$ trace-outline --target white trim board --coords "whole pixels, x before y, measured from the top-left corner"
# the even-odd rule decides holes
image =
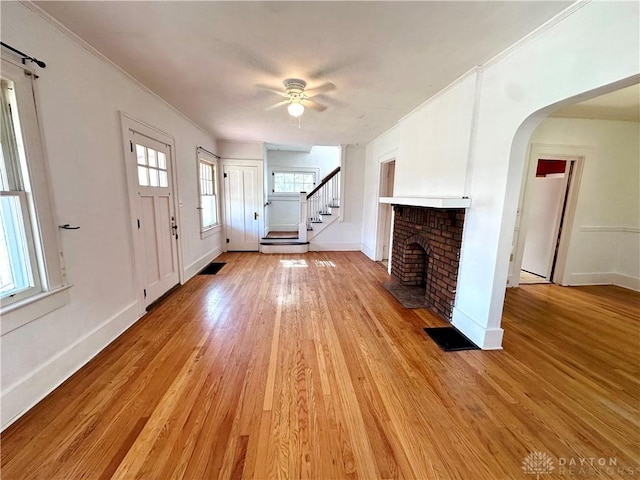
[[[483,350],[502,350],[502,341],[504,330],[501,328],[496,328],[486,327],[478,323],[473,319],[454,306],[451,324],[459,330],[473,342]]]
[[[568,284],[570,286],[606,285],[613,285],[629,289],[640,292],[640,278],[630,276],[615,272],[587,272],[583,273],[571,273]]]
[[[370,259],[375,262],[374,255],[374,251],[370,248],[364,244],[361,243],[359,246],[359,250]]]
[[[309,245],[309,251],[360,251],[362,246],[361,244],[357,243],[314,243],[312,240]]]
[[[581,232],[608,233],[640,233],[640,227],[616,226],[581,226],[580,229]]]

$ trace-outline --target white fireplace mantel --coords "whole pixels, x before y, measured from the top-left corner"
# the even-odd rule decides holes
[[[426,207],[447,209],[464,208],[469,208],[471,205],[471,199],[467,197],[387,197],[380,197],[378,202],[387,204]]]

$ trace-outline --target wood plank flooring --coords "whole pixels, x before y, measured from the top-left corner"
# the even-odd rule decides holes
[[[198,275],[167,298],[81,370],[2,434],[2,479],[211,479],[222,478],[397,479],[534,479],[537,475],[523,471],[523,459],[536,451],[550,456],[554,470],[541,472],[540,478],[640,478],[638,435],[640,425],[639,294],[615,287],[564,288],[551,285],[527,285],[506,294],[504,351],[442,352],[423,332],[421,328],[445,323],[428,310],[404,310],[381,285],[389,278],[383,268],[356,251],[298,255],[262,255],[254,253],[227,253],[215,260],[228,263],[217,275]]]

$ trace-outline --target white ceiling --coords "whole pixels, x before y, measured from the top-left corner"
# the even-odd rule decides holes
[[[393,126],[399,119],[468,70],[492,58],[573,3],[552,1],[392,2],[127,2],[97,1],[67,2],[45,1],[36,4],[134,77],[201,126],[221,139],[269,142],[283,144],[328,145],[366,143]],[[265,111],[266,107],[282,99],[259,85],[281,88],[283,78],[304,78],[310,88],[330,81],[337,88],[316,98],[328,107],[324,112],[305,110],[300,126],[287,115],[286,108]]]
[[[595,98],[561,108],[549,116],[555,117],[595,119],[608,120],[631,121],[640,122],[640,84],[636,84]]]

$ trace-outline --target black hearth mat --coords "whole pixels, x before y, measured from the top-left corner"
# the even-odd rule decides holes
[[[465,336],[453,327],[430,327],[423,330],[436,342],[436,344],[444,351],[479,350],[480,348],[472,342]]]
[[[224,262],[220,262],[218,263],[214,262],[209,264],[209,265],[199,272],[199,275],[214,275],[219,272],[222,267],[227,264]]]

